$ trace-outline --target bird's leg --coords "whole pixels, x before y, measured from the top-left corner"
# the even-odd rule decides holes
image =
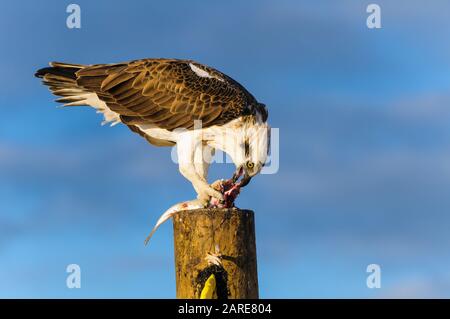
[[[197,200],[205,207],[206,207],[209,201],[210,197],[206,192],[201,192],[203,191],[196,188],[198,187],[194,186],[195,191],[196,189],[197,195]]]
[[[191,133],[187,133],[182,135],[177,143],[177,147],[179,164],[179,170],[182,175],[191,182],[198,195],[198,199],[207,202],[211,196],[219,200],[223,200],[223,195],[212,187],[207,183],[205,171],[207,172],[206,164],[204,167],[203,164],[203,157],[202,153],[203,147],[202,142]],[[196,168],[196,162],[198,162],[200,173],[200,175]]]
[[[196,148],[194,156],[194,162],[195,170],[198,175],[203,182],[208,183],[207,178],[210,164],[214,155],[215,149],[205,144]],[[209,203],[211,196],[199,189],[194,186],[198,195],[197,199],[205,204],[205,207]],[[209,186],[216,190],[218,190],[212,184]]]
[[[218,191],[213,188],[201,177],[196,173],[194,165],[180,165],[180,170],[181,174],[191,182],[198,195],[198,200],[208,201],[209,197],[213,197],[219,200],[223,200],[223,195]]]

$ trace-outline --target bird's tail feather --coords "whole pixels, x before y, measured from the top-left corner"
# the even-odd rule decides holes
[[[54,95],[61,96],[55,102],[64,103],[64,106],[79,106],[86,105],[86,98],[89,93],[78,86],[76,80],[76,73],[85,67],[84,65],[76,64],[71,64],[59,62],[51,62],[50,67],[46,67],[38,70],[35,74],[35,76],[42,79],[43,84],[47,85]]]
[[[98,113],[102,113],[104,117],[102,124],[111,123],[112,126],[121,122],[119,114],[116,113],[110,110],[104,101],[100,100],[96,93],[85,86],[93,81],[98,85],[98,77],[89,77],[83,81],[83,85],[79,85],[79,72],[92,66],[76,64],[72,64],[59,62],[51,62],[49,67],[39,69],[35,74],[35,76],[42,79],[43,84],[47,85],[52,93],[59,97],[55,102],[63,103],[62,107],[73,106],[90,106],[96,109]],[[102,67],[99,64],[95,69]]]

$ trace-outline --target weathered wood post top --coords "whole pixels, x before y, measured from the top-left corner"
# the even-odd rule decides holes
[[[234,208],[206,208],[179,212],[173,217],[176,276],[176,297],[183,299],[198,299],[208,277],[213,273],[216,281],[216,294],[219,299],[254,299],[258,298],[258,286],[254,215],[253,211]],[[213,256],[220,260],[219,265],[207,261],[208,254]]]

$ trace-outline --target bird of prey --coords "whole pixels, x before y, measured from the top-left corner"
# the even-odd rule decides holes
[[[197,194],[197,199],[175,205],[163,214],[154,229],[176,212],[180,210],[212,206],[217,207],[231,207],[241,187],[245,186],[251,178],[260,172],[266,161],[270,136],[270,128],[267,122],[268,112],[264,104],[259,103],[244,87],[230,77],[215,69],[191,60],[167,59],[141,59],[122,63],[85,65],[56,62],[51,62],[50,66],[38,70],[35,75],[56,95],[61,97],[55,101],[64,103],[64,106],[91,106],[104,116],[104,123],[117,124],[121,122],[155,146],[176,146],[180,173],[191,182]],[[229,155],[236,166],[236,170],[231,179],[217,181],[210,185],[207,180],[208,170],[216,149],[221,150]]]

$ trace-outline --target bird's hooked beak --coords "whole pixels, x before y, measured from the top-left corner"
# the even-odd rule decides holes
[[[243,187],[247,185],[250,181],[252,177],[248,174],[247,170],[245,169],[243,165],[242,165],[238,167],[233,175],[232,180],[233,184],[239,183],[239,187]],[[238,181],[241,176],[242,178],[238,183]]]

